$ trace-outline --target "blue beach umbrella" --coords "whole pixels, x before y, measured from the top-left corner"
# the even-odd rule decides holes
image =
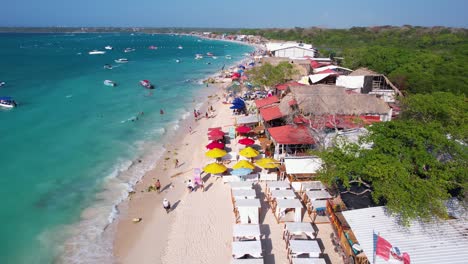
[[[245,168],[241,168],[239,169],[235,169],[231,171],[231,174],[234,175],[238,176],[242,176],[250,174],[250,173],[254,170]]]

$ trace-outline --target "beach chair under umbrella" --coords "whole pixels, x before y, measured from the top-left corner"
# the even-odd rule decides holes
[[[245,168],[253,170],[254,168],[255,170],[255,165],[253,164],[249,161],[245,160],[242,160],[238,162],[231,168],[236,169]]]
[[[271,158],[262,158],[255,162],[256,165],[262,168],[266,169],[270,169],[279,167],[280,164],[279,161],[276,160]]]
[[[220,158],[226,155],[227,153],[226,151],[218,148],[213,148],[205,153],[206,156],[212,158]]]
[[[253,158],[258,156],[259,154],[259,152],[251,147],[247,147],[243,149],[238,153],[241,155],[241,156],[249,158]]]
[[[212,163],[207,165],[203,168],[203,171],[206,173],[215,174],[219,174],[225,172],[227,169],[227,167],[222,164],[216,163]]]

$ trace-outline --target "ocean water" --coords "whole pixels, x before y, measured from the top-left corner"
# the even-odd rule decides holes
[[[183,119],[190,117],[193,110],[209,93],[200,80],[243,58],[244,53],[253,51],[252,47],[226,42],[199,39],[189,36],[131,34],[0,34],[0,80],[8,83],[0,89],[0,96],[12,96],[20,105],[12,110],[0,109],[0,197],[1,201],[0,220],[0,263],[104,263],[111,260],[111,242],[103,237],[103,231],[118,213],[115,205],[124,198],[133,185],[155,162],[170,142],[162,142],[166,135],[175,131]],[[143,79],[148,79],[157,87],[153,90],[146,90],[137,83]],[[88,51],[95,49],[103,50],[107,44],[114,47],[103,55],[88,55]],[[195,60],[195,54],[213,52],[218,59],[207,58]],[[111,87],[102,85],[105,78],[117,82],[119,86]],[[128,58],[130,63],[118,64],[113,61],[119,58]],[[116,66],[111,70],[103,69],[104,63]],[[126,47],[136,48],[134,52],[124,53]],[[158,46],[157,50],[147,49],[151,45]],[[232,55],[232,60],[225,59],[225,55]],[[160,115],[160,109],[164,109],[165,115]]]

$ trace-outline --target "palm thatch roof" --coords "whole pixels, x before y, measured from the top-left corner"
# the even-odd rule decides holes
[[[290,88],[301,112],[305,115],[320,115],[329,114],[352,115],[377,114],[387,114],[391,108],[382,100],[373,95],[363,94],[348,94],[343,87],[340,87],[332,85],[312,85],[308,86],[295,86]]]

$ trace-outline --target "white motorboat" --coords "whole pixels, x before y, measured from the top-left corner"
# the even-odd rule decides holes
[[[212,59],[217,59],[219,57],[215,56],[212,56]]]
[[[128,59],[124,58],[118,58],[120,59],[116,59],[115,62],[118,63],[127,63],[128,61]]]
[[[153,50],[159,49],[157,48],[159,47],[152,45],[148,47],[148,49]]]
[[[225,58],[228,59],[232,59],[231,55],[226,55]]]
[[[109,80],[105,80],[104,83],[104,85],[109,86],[115,86],[118,84],[116,82]]]
[[[195,59],[200,60],[198,59],[203,59],[203,55],[199,54],[196,54]]]
[[[127,48],[123,51],[126,53],[132,52],[136,50],[132,48]]]
[[[182,49],[184,48],[180,45],[179,44],[178,49]]]
[[[109,64],[106,64],[102,67],[105,69],[112,69],[113,67],[113,66]]]
[[[105,51],[93,50],[91,51],[89,51],[88,54],[91,55],[101,55],[106,53]]]
[[[0,97],[0,107],[7,108],[11,109],[17,106],[17,103],[10,97]]]
[[[0,81],[0,87],[4,86],[6,83],[4,81]]]
[[[146,80],[142,80],[138,83],[144,87],[148,89],[154,89],[154,87],[151,83],[150,81]]]
[[[214,54],[210,52],[209,52],[205,55],[209,56],[213,56]]]
[[[180,60],[178,59],[176,59],[176,63],[180,63]]]
[[[113,47],[108,45],[109,46],[105,46],[105,49],[108,50],[113,50]]]

